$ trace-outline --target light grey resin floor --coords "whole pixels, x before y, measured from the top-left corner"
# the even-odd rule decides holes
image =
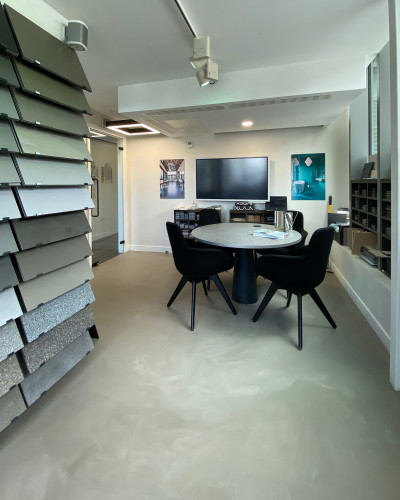
[[[179,279],[170,255],[131,252],[112,259],[95,269],[94,290],[97,300],[93,307],[100,338],[93,352],[17,421],[0,435],[0,496],[2,500],[140,500],[144,499],[225,500],[398,500],[400,496],[400,394],[393,391],[388,379],[390,357],[333,274],[328,276],[319,293],[339,325],[334,331],[307,296],[304,300],[304,347],[301,353],[296,348],[297,327],[295,302],[287,311],[283,295],[278,294],[257,324],[249,322],[257,306],[238,306],[238,316],[233,316],[216,290],[207,299],[199,286],[195,333],[188,331],[190,315],[190,286],[186,288],[169,311],[165,305]],[[232,276],[231,271],[221,276],[230,291]],[[269,283],[259,279],[260,292],[265,290]]]

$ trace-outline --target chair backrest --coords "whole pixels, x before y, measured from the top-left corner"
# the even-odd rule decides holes
[[[188,256],[189,248],[187,244],[180,228],[176,224],[171,222],[167,222],[166,226],[170,242],[175,265],[178,271],[183,274],[186,274],[188,261]]]
[[[334,231],[333,227],[325,227],[316,230],[313,234],[307,247],[304,256],[305,261],[304,264],[304,269],[307,270],[308,276],[305,280],[307,281],[310,287],[314,288],[320,284],[324,279],[329,259],[330,252],[334,236]]]
[[[219,210],[213,209],[202,209],[199,214],[199,218],[198,225],[201,226],[214,224],[221,223],[221,219]]]

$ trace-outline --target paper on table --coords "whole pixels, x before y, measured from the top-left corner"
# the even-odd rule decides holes
[[[259,230],[254,230],[253,232],[253,236],[258,236],[273,239],[284,239],[284,237],[288,234],[280,231],[267,230],[265,229],[261,229]]]

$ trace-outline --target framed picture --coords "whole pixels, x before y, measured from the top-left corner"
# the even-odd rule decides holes
[[[167,159],[165,160],[160,160],[159,169],[160,167],[160,199],[184,199],[185,195],[185,159]]]
[[[325,153],[313,153],[311,154],[291,154],[292,174],[292,188],[291,190],[292,200],[326,200],[325,189]]]

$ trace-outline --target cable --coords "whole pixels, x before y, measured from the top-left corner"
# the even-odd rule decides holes
[[[188,17],[186,13],[179,0],[174,0],[174,2],[176,5],[181,14],[189,29],[194,38],[199,38]]]

